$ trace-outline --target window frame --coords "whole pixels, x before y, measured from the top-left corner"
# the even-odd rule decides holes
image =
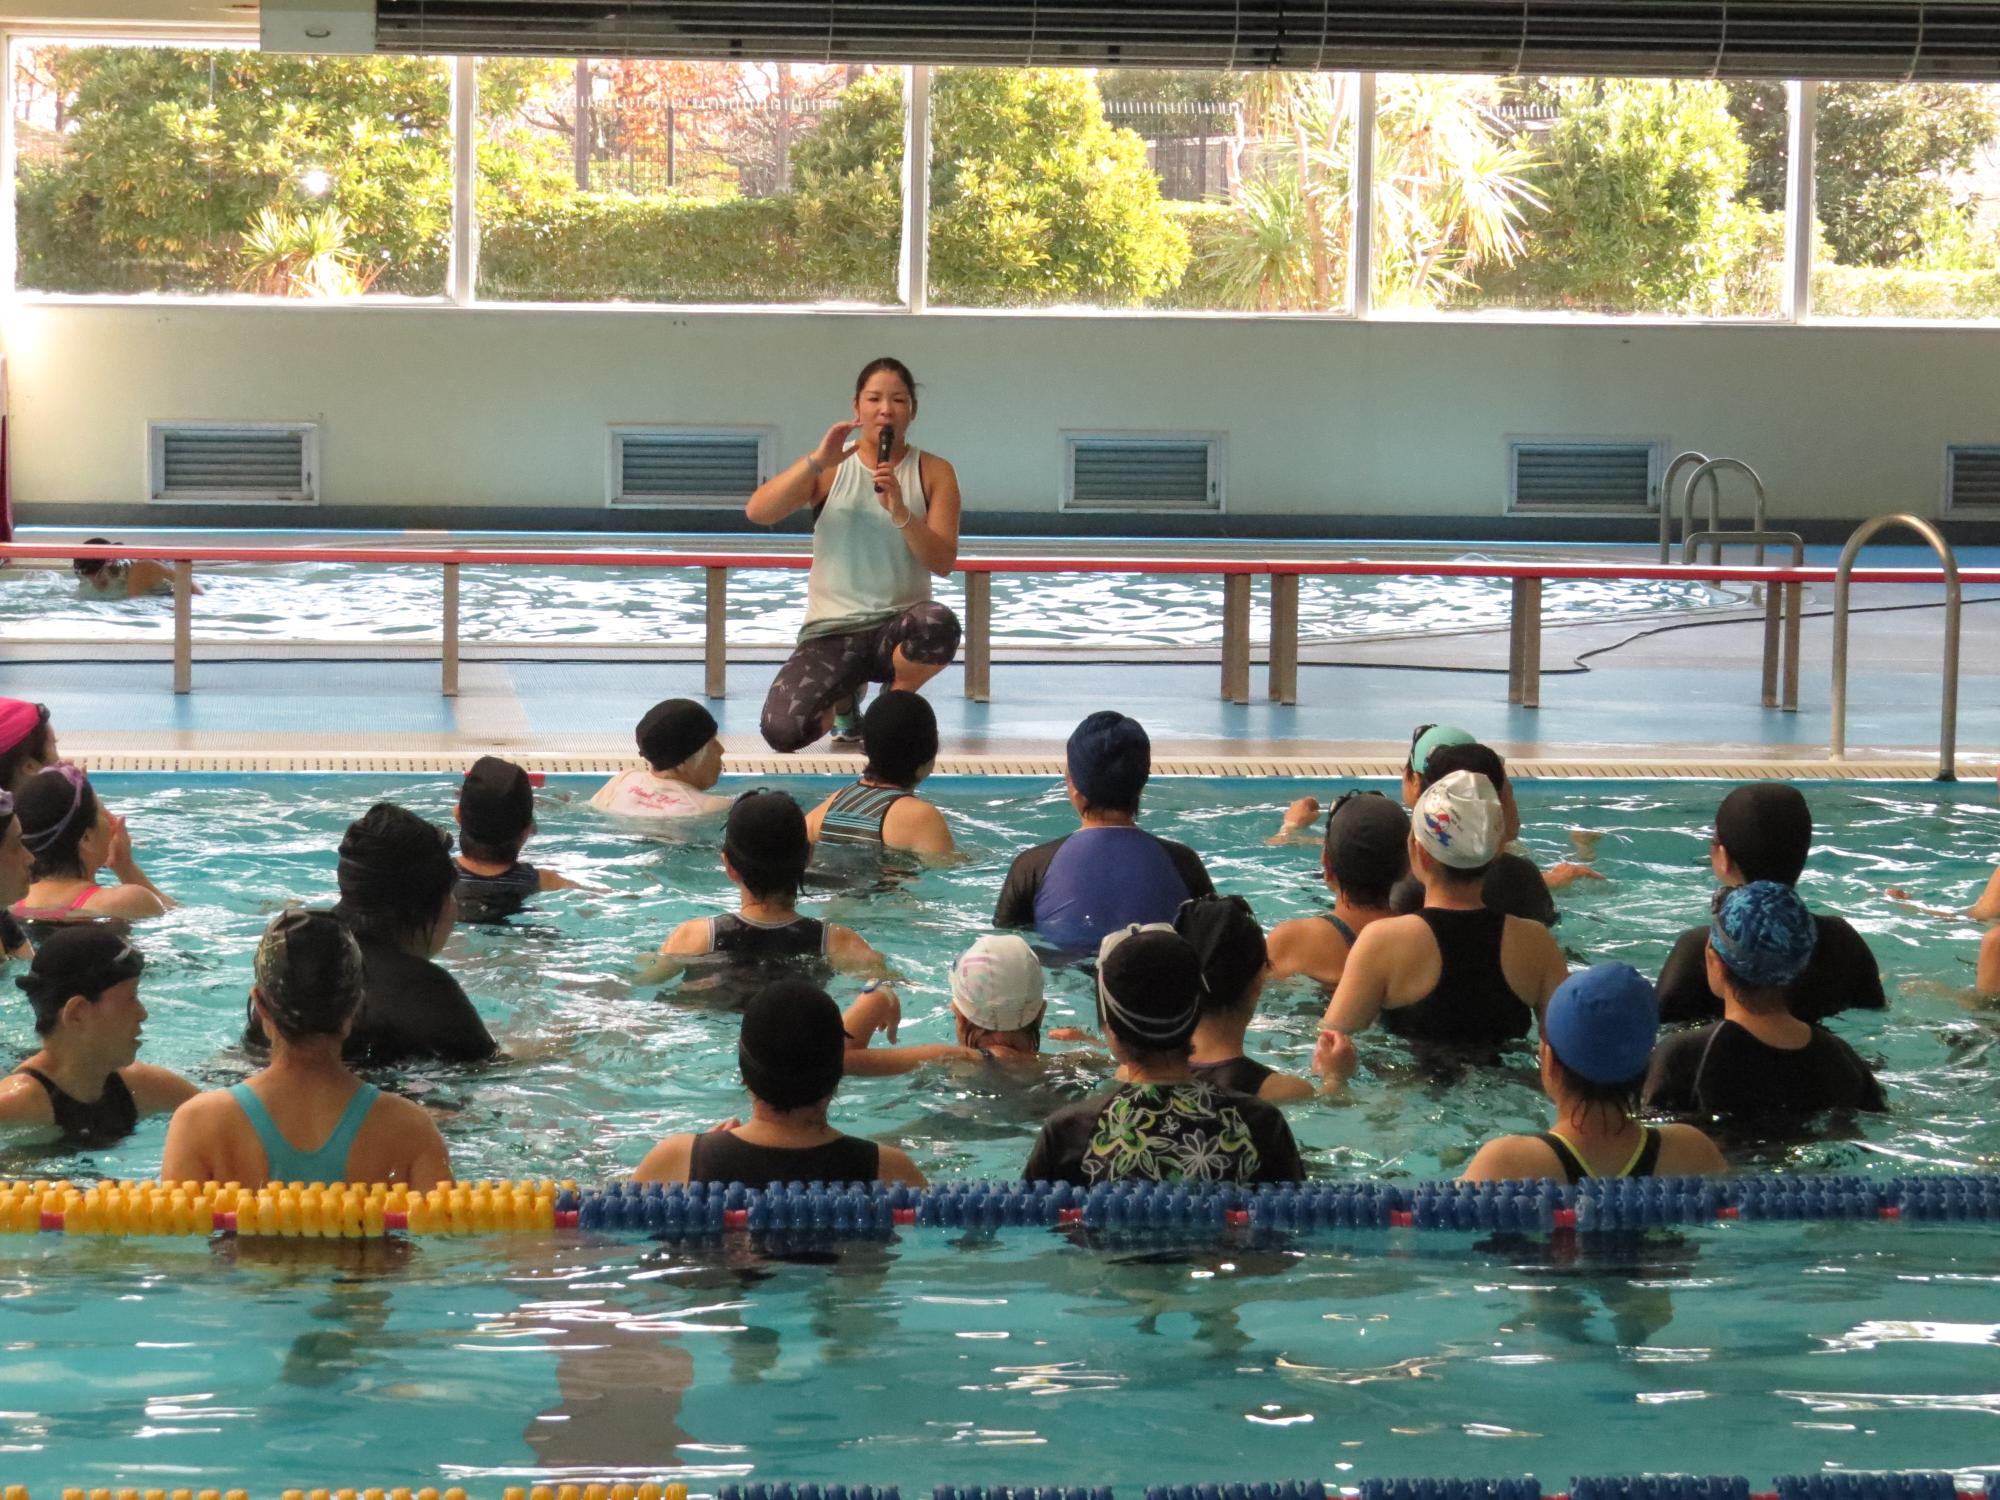
[[[306,314],[454,309],[496,313],[695,317],[812,314],[875,319],[887,316],[1274,322],[1368,322],[1490,328],[1773,327],[1993,331],[2000,318],[1826,317],[1811,308],[1814,143],[1819,81],[1787,81],[1788,131],[1784,294],[1780,313],[1767,316],[1729,317],[1504,310],[1379,309],[1373,305],[1376,73],[1356,72],[1355,152],[1351,173],[1352,252],[1348,304],[1343,310],[1282,312],[1230,309],[1043,307],[1021,309],[934,307],[928,297],[929,67],[905,67],[903,239],[897,260],[901,303],[874,307],[847,303],[594,303],[480,300],[476,294],[478,219],[476,211],[477,56],[444,58],[451,71],[452,245],[445,292],[431,297],[384,294],[312,301],[244,293],[63,294],[19,287],[16,189],[17,144],[11,97],[0,129],[0,298],[31,307],[141,306],[282,308]],[[257,48],[257,26],[19,21],[0,27],[0,58],[12,78],[16,48],[25,44]]]

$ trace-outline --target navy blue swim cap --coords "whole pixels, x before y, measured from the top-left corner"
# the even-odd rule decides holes
[[[1143,727],[1135,720],[1114,711],[1099,711],[1083,719],[1067,741],[1067,768],[1072,785],[1091,806],[1108,811],[1135,813],[1150,773],[1150,741]]]

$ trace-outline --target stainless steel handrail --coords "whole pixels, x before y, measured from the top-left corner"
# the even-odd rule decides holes
[[[1709,482],[1708,532],[1720,531],[1720,486],[1716,474],[1718,470],[1731,469],[1746,474],[1755,489],[1751,531],[1762,533],[1766,527],[1767,495],[1762,479],[1748,463],[1734,458],[1722,457],[1706,461],[1692,472],[1683,491],[1683,541],[1694,533],[1693,507],[1696,488],[1704,478]],[[1711,543],[1711,561],[1720,563],[1721,542]],[[1763,566],[1763,546],[1758,543],[1754,565]]]
[[[1701,466],[1710,462],[1707,455],[1695,450],[1686,450],[1675,456],[1669,463],[1661,482],[1660,509],[1659,562],[1664,565],[1671,561],[1672,529],[1676,505],[1673,483],[1674,478],[1684,464],[1693,463]]]
[[[1798,704],[1800,630],[1802,607],[1802,584],[1787,582],[1763,588],[1764,626],[1761,706],[1777,707],[1786,712],[1796,712]],[[1699,545],[1709,542],[1717,548],[1732,544],[1757,544],[1760,554],[1767,543],[1790,548],[1792,568],[1803,566],[1805,546],[1802,536],[1791,531],[1714,531],[1693,532],[1683,540],[1681,564],[1690,564]]]
[[[1937,780],[1955,781],[1955,749],[1960,648],[1961,588],[1954,550],[1934,525],[1918,516],[1904,513],[1876,516],[1860,526],[1848,540],[1836,567],[1832,656],[1831,717],[1829,759],[1844,759],[1848,661],[1849,603],[1853,565],[1862,547],[1879,532],[1896,525],[1915,531],[1939,557],[1946,589],[1942,703]]]

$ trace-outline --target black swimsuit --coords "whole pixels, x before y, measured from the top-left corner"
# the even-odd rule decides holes
[[[1217,1063],[1189,1065],[1196,1077],[1218,1088],[1231,1092],[1257,1097],[1264,1081],[1274,1075],[1275,1070],[1246,1056],[1240,1056]]]
[[[1656,1127],[1642,1126],[1642,1143],[1623,1171],[1610,1175],[1618,1177],[1652,1177],[1655,1173],[1662,1145],[1662,1135]],[[1568,1183],[1575,1184],[1595,1175],[1567,1140],[1555,1133],[1549,1132],[1537,1136],[1555,1155]]]
[[[497,923],[520,911],[527,902],[540,892],[540,873],[534,865],[517,861],[498,875],[479,874],[459,866],[457,871],[456,892],[462,920],[475,923]]]
[[[695,1137],[690,1154],[689,1180],[697,1182],[742,1183],[749,1188],[794,1181],[848,1184],[874,1182],[880,1177],[880,1148],[874,1141],[843,1135],[819,1146],[803,1148],[772,1147],[744,1141],[732,1131],[711,1131]]]
[[[102,1094],[97,1100],[86,1102],[71,1096],[45,1074],[31,1067],[23,1066],[15,1070],[37,1082],[47,1093],[56,1126],[62,1131],[65,1143],[87,1147],[107,1145],[130,1135],[136,1126],[138,1115],[135,1099],[124,1079],[117,1072],[107,1076]]]
[[[1527,1036],[1533,1022],[1534,1011],[1511,990],[1502,968],[1501,951],[1507,914],[1489,909],[1466,910],[1426,907],[1418,913],[1431,929],[1441,957],[1440,977],[1431,994],[1409,1005],[1383,1009],[1380,1021],[1389,1032],[1415,1040],[1464,1046],[1489,1046]]]

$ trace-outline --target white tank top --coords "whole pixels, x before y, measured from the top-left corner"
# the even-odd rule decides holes
[[[930,574],[912,552],[873,489],[873,467],[864,464],[858,452],[841,463],[813,531],[813,563],[809,574],[806,616],[799,640],[846,633],[877,625],[932,597]],[[927,507],[921,480],[920,451],[911,447],[895,470],[912,526],[924,525]]]

